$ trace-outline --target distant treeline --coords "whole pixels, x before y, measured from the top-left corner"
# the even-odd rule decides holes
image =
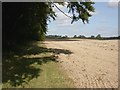
[[[46,38],[51,39],[59,39],[70,38],[66,35],[64,36],[58,35],[47,35]]]
[[[72,37],[66,36],[68,35],[63,36],[59,35],[47,35],[46,38],[49,39],[70,39],[74,38],[78,39],[76,38],[85,39],[92,39],[105,40],[109,40],[116,39],[120,39],[120,36],[116,37],[103,37],[99,34],[96,36],[92,35],[89,37],[87,37],[83,35],[77,35],[79,36],[75,35]]]

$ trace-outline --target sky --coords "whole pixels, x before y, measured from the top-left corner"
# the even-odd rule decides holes
[[[95,9],[95,12],[90,14],[94,15],[93,16],[89,18],[89,24],[83,24],[81,20],[78,21],[73,23],[72,25],[71,23],[71,19],[67,17],[57,9],[54,6],[53,10],[56,12],[57,16],[56,20],[54,21],[48,22],[48,30],[47,35],[60,35],[64,36],[65,35],[70,36],[79,35],[92,36],[90,35],[98,36],[96,35],[101,34],[101,36],[105,37],[118,36],[118,3],[116,2],[95,2],[95,4],[93,5]],[[59,5],[57,4],[58,7],[68,15],[70,16],[72,15],[67,13],[68,11],[66,7],[64,6]]]

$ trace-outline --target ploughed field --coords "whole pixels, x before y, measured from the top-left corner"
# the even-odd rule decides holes
[[[61,54],[56,53],[57,60],[61,68],[65,71],[67,76],[71,78],[74,82],[75,87],[78,88],[117,88],[118,86],[118,40],[97,40],[79,39],[72,39],[70,40],[47,40],[45,41],[45,45],[49,48],[59,49],[63,49],[67,51],[69,50],[71,53],[66,54],[60,53]]]

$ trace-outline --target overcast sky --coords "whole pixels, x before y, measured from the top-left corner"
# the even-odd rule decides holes
[[[57,16],[56,20],[48,23],[48,30],[47,35],[65,35],[69,36],[80,35],[90,36],[92,35],[96,36],[97,34],[101,34],[103,36],[118,36],[118,5],[115,1],[114,3],[108,2],[97,2],[93,5],[95,8],[95,13],[91,13],[94,15],[90,18],[89,19],[89,24],[83,24],[82,21],[74,22],[75,23],[71,24],[71,19],[65,16],[65,15],[55,8],[54,9],[55,13],[56,11]],[[66,13],[69,11],[64,7],[60,5],[57,6]],[[68,15],[70,15],[69,13]]]

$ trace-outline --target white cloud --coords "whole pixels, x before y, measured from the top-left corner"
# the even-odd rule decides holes
[[[92,15],[98,14],[98,11],[94,11],[96,12],[88,12]]]
[[[55,23],[56,21],[56,26],[61,27],[72,27],[74,24],[75,23],[71,24],[72,19],[66,16],[67,15],[71,17],[72,17],[72,14],[71,13],[67,13],[65,8],[67,7],[60,5],[56,3],[57,7],[59,7],[59,9],[63,11],[66,15],[65,15],[55,7],[53,9],[56,13],[57,17]],[[98,11],[94,11],[96,12],[88,12],[92,15],[98,14]]]
[[[118,7],[118,3],[120,0],[109,0],[108,5],[110,7]]]
[[[67,15],[71,17],[73,15],[71,14],[66,12],[65,8],[66,8],[67,3],[65,3],[65,6],[60,5],[56,3],[57,6],[60,10],[58,10],[55,6],[53,9],[55,12],[57,16],[56,20],[55,23],[56,21],[56,26],[61,27],[66,27],[64,26],[68,27],[72,25],[71,22],[71,18],[70,18],[66,16]],[[66,15],[65,15],[60,11],[61,10],[66,14]]]
[[[71,24],[71,19],[63,14],[64,13],[58,12],[57,15],[58,13],[58,17],[56,19],[57,26],[68,26],[68,28]],[[70,14],[67,14],[66,12],[66,14],[70,16]]]

